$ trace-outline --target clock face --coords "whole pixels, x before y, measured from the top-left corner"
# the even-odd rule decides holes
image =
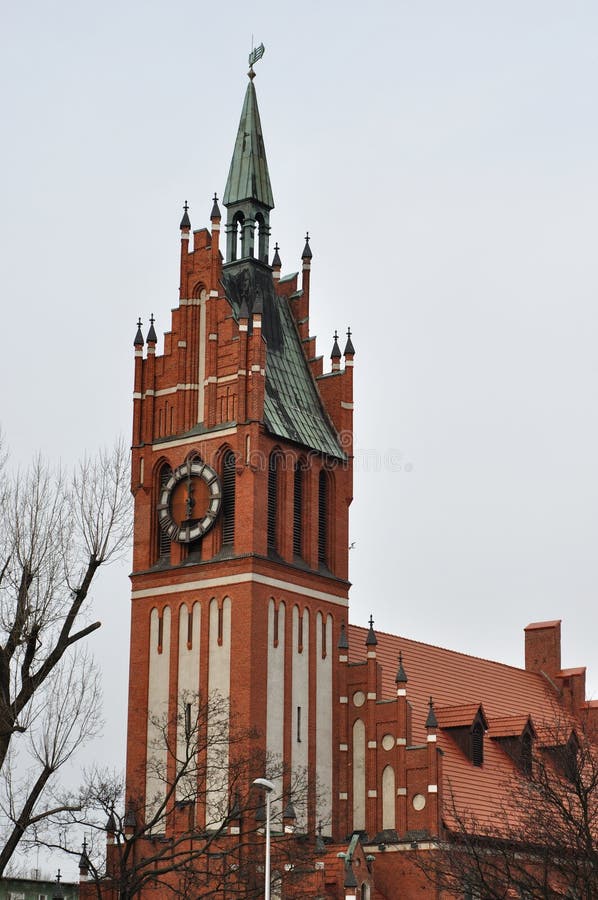
[[[212,527],[220,510],[222,499],[222,490],[220,480],[215,470],[197,458],[191,458],[174,470],[160,492],[158,507],[159,524],[171,540],[183,543],[188,543],[199,539]]]

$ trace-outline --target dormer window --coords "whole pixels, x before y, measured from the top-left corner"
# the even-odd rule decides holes
[[[466,704],[460,706],[439,708],[435,709],[438,725],[442,730],[447,732],[474,766],[482,767],[484,758],[484,737],[488,724],[482,706],[478,704]]]
[[[508,754],[526,777],[530,776],[532,771],[533,749],[533,743],[536,736],[535,728],[530,716],[510,716],[491,720],[489,730],[489,737],[498,743],[504,752]]]

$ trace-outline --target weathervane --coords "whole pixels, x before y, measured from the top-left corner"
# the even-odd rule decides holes
[[[255,63],[261,59],[264,54],[265,50],[263,43],[262,43],[257,47],[252,49],[249,55],[248,61],[249,63],[250,69],[248,74],[249,78],[253,80],[255,73],[253,67]],[[252,46],[253,44],[253,37],[252,39]]]

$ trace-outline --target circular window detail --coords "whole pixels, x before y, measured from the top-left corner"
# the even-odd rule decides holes
[[[353,694],[353,702],[356,707],[361,707],[365,702],[366,698],[365,693],[361,691],[358,691]]]
[[[392,734],[385,734],[382,739],[382,746],[384,750],[389,751],[394,748],[395,744],[395,740]]]
[[[199,539],[212,527],[220,510],[222,501],[222,490],[220,480],[216,471],[198,458],[191,458],[174,470],[161,488],[157,507],[160,526],[170,539],[182,543],[188,543]]]
[[[423,810],[426,804],[426,799],[424,795],[418,793],[418,794],[414,795],[412,802],[413,808],[417,811]]]

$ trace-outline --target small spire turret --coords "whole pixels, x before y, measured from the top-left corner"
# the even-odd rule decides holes
[[[218,219],[218,221],[221,217],[221,214],[218,203],[218,198],[215,192],[213,200],[213,204],[210,216],[211,220]]]
[[[376,646],[378,642],[373,628],[374,621],[372,615],[370,615],[369,624],[369,629],[367,637],[365,643],[367,647]]]
[[[337,649],[342,650],[349,650],[349,644],[344,621],[342,621],[341,625],[339,638],[337,646]]]
[[[426,729],[434,730],[438,728],[438,722],[435,714],[433,700],[432,696],[430,696],[428,706],[428,713],[425,724]]]
[[[399,661],[397,674],[395,680],[395,684],[405,684],[409,681],[403,666],[402,650],[399,653]]]
[[[85,838],[82,846],[82,850],[79,861],[79,871],[82,876],[88,874],[91,866],[87,851],[87,842]]]
[[[309,245],[309,234],[307,231],[305,239],[306,243],[302,255],[302,260],[311,259],[312,257],[312,253],[311,249]]]
[[[134,341],[134,348],[143,347],[144,343],[143,336],[141,330],[142,322],[139,317],[137,325],[137,332]]]
[[[150,319],[150,328],[148,332],[146,340],[148,344],[151,343],[157,343],[157,336],[155,331],[154,326],[155,319],[152,312]]]
[[[187,201],[185,201],[183,209],[184,209],[184,213],[179,226],[181,231],[189,231],[191,227],[191,224],[188,212],[189,207]]]
[[[355,356],[355,350],[351,338],[351,330],[352,329],[348,328],[347,333],[347,340],[345,346],[344,352],[344,356]]]
[[[315,845],[315,855],[323,855],[326,851],[326,847],[324,841],[322,837],[322,823],[320,820],[317,830],[317,835]]]
[[[335,330],[333,337],[334,342],[331,354],[331,358],[333,361],[340,360],[341,356],[341,352],[338,343],[338,332]]]

